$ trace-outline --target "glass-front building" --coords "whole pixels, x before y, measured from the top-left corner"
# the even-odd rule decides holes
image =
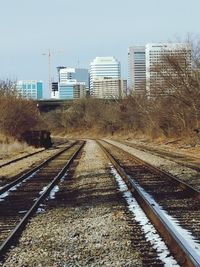
[[[128,72],[129,72],[128,79],[128,86],[130,91],[137,92],[145,91],[146,89],[146,61],[145,46],[133,46],[128,49],[128,63],[129,67]]]
[[[42,99],[43,97],[43,83],[42,81],[32,80],[19,80],[18,82],[17,80],[16,89],[17,91],[21,97],[29,99]]]
[[[60,85],[59,92],[59,98],[62,99],[67,99],[69,100],[74,99],[74,86],[72,85]]]
[[[67,80],[69,81],[65,83],[61,83],[59,84],[58,97],[60,99],[64,99],[69,100],[78,99],[86,96],[86,88],[84,83],[79,83],[75,80]]]
[[[88,69],[82,68],[77,68],[61,66],[57,66],[58,76],[58,91],[56,92],[52,92],[52,98],[61,99],[70,99],[68,100],[84,97],[86,96],[86,91],[89,90],[89,76]]]

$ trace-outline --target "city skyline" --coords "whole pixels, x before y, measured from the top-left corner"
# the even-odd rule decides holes
[[[87,0],[83,2],[77,1],[60,0],[56,1],[39,0],[31,1],[20,0],[16,2],[9,0],[3,2],[1,6],[2,14],[0,20],[0,26],[2,37],[0,53],[0,79],[41,80],[44,82],[44,88],[48,89],[48,51],[50,48],[51,54],[51,65],[52,75],[56,80],[56,66],[63,65],[84,68],[89,68],[89,64],[94,57],[99,56],[114,56],[121,62],[121,68],[122,78],[128,79],[128,66],[127,53],[128,47],[135,45],[144,45],[145,43],[166,42],[170,41],[175,42],[179,39],[183,43],[187,37],[188,33],[192,34],[194,38],[199,35],[198,22],[198,12],[200,5],[198,0],[185,1],[177,0],[161,1],[155,0],[149,1],[145,0],[139,1],[130,0],[114,2],[113,0],[107,1],[95,2],[91,0]]]

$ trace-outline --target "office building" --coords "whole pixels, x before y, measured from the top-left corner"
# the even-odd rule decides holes
[[[58,68],[57,66],[58,75],[58,79],[59,83],[64,83],[68,81],[69,80],[76,80],[76,81],[81,83],[85,83],[86,88],[89,88],[89,74],[88,69],[82,68],[76,68],[60,66]]]
[[[146,63],[145,50],[145,46],[133,46],[128,48],[128,83],[129,93],[133,92],[135,93],[139,93],[145,91],[146,85]]]
[[[69,100],[78,99],[86,96],[86,88],[84,83],[79,83],[74,79],[75,80],[71,80],[73,79],[69,80],[64,83],[59,83],[58,98],[59,99],[64,99]]]
[[[116,79],[120,79],[121,74],[120,73],[120,64],[118,60],[113,57],[96,57],[90,64],[90,92],[92,96],[93,94],[93,83],[96,78],[103,77],[111,78]]]
[[[189,72],[191,69],[191,45],[184,43],[150,43],[145,46],[133,46],[128,49],[128,54],[129,76],[128,83],[129,91],[135,93],[140,93],[145,92],[148,94],[152,94],[152,92],[161,91],[166,91],[163,93],[168,93],[172,91],[172,88],[164,88],[164,80],[156,69],[156,66],[161,66],[159,67],[164,69],[162,75],[167,75],[167,73],[175,77],[176,75],[172,66],[164,61],[165,56],[171,56],[184,59],[181,64],[186,64]]]
[[[83,68],[75,68],[62,66],[58,66],[60,67],[57,67],[58,75],[58,83],[52,83],[52,93],[51,97],[57,99],[67,99],[69,100],[81,98],[86,96],[86,91],[89,90],[89,77],[88,70]]]
[[[160,74],[155,68],[155,66],[160,66],[162,69],[162,76],[170,75],[172,78],[172,75],[175,79],[177,75],[174,68],[169,64],[165,61],[165,56],[171,56],[178,59],[183,68],[186,68],[189,72],[191,69],[191,45],[186,43],[151,43],[146,45],[146,50],[145,48],[146,56],[146,90],[149,95],[154,91],[155,92],[161,88],[161,90],[165,90],[165,94],[174,89],[172,88],[164,88],[165,84],[164,85],[164,80]]]
[[[30,80],[18,80],[16,84],[16,89],[20,96],[24,98],[31,99],[42,99],[43,97],[43,85],[42,81]]]
[[[116,79],[109,77],[98,77],[93,80],[93,97],[95,98],[114,99],[118,99],[122,98],[126,95],[127,85],[127,81],[125,80],[120,79]]]

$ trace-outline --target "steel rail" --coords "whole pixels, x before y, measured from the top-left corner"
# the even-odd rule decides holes
[[[1,188],[0,189],[0,195],[4,193],[14,186],[21,182],[27,178],[38,170],[46,165],[51,161],[61,154],[65,152],[65,151],[69,149],[76,144],[77,144],[77,141],[76,141],[73,143],[61,150],[57,153],[52,156],[51,155],[48,159],[41,163],[37,166],[33,168],[18,178],[10,183],[5,185]]]
[[[56,176],[57,177],[54,177],[53,181],[49,183],[49,184],[45,190],[42,194],[35,202],[33,205],[25,215],[20,222],[14,229],[0,247],[0,260],[1,262],[4,258],[5,254],[12,245],[16,244],[27,223],[37,210],[39,206],[46,198],[54,187],[60,180],[66,172],[66,171],[77,156],[80,151],[83,147],[85,143],[85,141],[83,141],[78,148],[70,158],[67,162],[66,164]]]
[[[146,192],[137,185],[130,176],[126,174],[125,170],[121,167],[113,155],[98,141],[97,142],[102,149],[117,171],[124,180],[128,186],[128,187],[148,217],[162,237],[172,253],[178,262],[181,266],[194,267],[200,267],[200,258],[195,251],[191,250],[190,246],[185,241],[183,237],[175,231],[171,225],[170,221],[161,213],[156,202],[150,201],[146,196]]]

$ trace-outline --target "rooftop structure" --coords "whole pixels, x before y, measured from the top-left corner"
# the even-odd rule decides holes
[[[60,66],[62,67],[57,67],[58,73],[58,77],[59,83],[64,83],[68,81],[69,80],[74,80],[74,79],[78,82],[85,83],[86,88],[89,88],[89,76],[88,69],[82,68],[76,68],[68,67]]]

